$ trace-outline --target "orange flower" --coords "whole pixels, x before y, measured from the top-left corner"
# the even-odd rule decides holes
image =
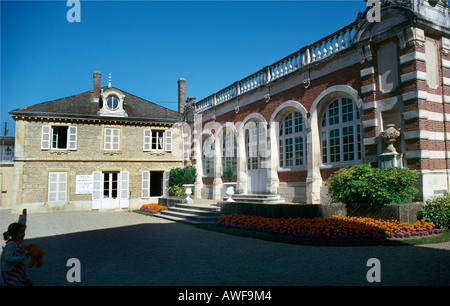
[[[378,235],[382,233],[390,236],[394,233],[427,230],[433,229],[436,225],[423,221],[418,221],[413,224],[401,223],[395,220],[386,220],[358,217],[345,217],[333,216],[330,218],[322,218],[318,217],[310,219],[296,218],[272,218],[231,214],[232,215],[224,215],[219,218],[218,224],[226,226],[233,226],[248,229],[283,234],[306,235],[306,234],[326,236],[329,237],[334,236],[363,237],[367,235]]]

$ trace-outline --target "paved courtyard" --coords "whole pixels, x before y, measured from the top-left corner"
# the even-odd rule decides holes
[[[398,286],[403,285],[450,286],[450,243],[422,246],[319,247],[284,244],[222,234],[200,229],[193,226],[129,212],[101,211],[97,212],[60,212],[43,214],[29,214],[25,243],[37,243],[46,251],[43,267],[29,269],[35,284],[44,286],[91,285],[210,286],[260,286],[357,285],[389,285]],[[366,276],[370,268],[365,265],[370,258],[377,258],[380,262],[381,283],[368,283]],[[66,264],[71,257],[80,261],[80,282],[69,283],[66,276],[71,267]],[[11,215],[9,210],[0,208],[1,232],[5,231],[9,223],[17,221],[17,215]]]

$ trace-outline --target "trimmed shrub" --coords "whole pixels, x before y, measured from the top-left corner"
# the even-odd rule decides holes
[[[185,189],[182,184],[191,184],[195,183],[196,175],[196,167],[188,167],[186,168],[175,168],[170,170],[169,175],[169,196],[185,196]]]
[[[418,213],[418,219],[419,219],[434,223],[438,228],[445,229],[450,229],[450,194],[446,193],[445,195],[437,197],[432,198],[427,201],[427,205],[422,208]]]
[[[175,169],[171,169],[169,173],[169,187],[174,186],[182,186],[184,183],[184,169],[182,168],[173,168]]]
[[[330,176],[326,183],[329,189],[329,194],[334,201],[346,204],[388,205],[393,204],[401,204],[412,201],[410,200],[418,191],[414,186],[418,178],[416,171],[405,168],[400,168],[394,167],[381,169],[372,167],[369,162],[366,164],[358,164],[350,167],[342,168],[338,170]]]
[[[231,182],[233,180],[234,176],[234,172],[233,168],[230,163],[225,167],[224,166],[223,173],[223,177],[226,182]]]
[[[195,167],[187,167],[189,168],[184,168],[184,184],[194,184],[196,179],[196,171]]]

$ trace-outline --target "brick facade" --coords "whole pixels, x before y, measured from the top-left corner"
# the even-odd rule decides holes
[[[448,20],[449,6],[444,1],[432,6],[426,1],[412,0],[395,7],[383,2],[381,23],[368,23],[363,15],[354,23],[280,61],[269,66],[198,102],[193,107],[196,111],[190,115],[191,128],[201,127],[192,143],[192,157],[201,170],[202,143],[207,137],[212,137],[216,143],[214,161],[221,165],[224,126],[230,123],[236,127],[236,141],[238,156],[238,191],[242,193],[252,193],[248,184],[247,153],[248,129],[242,126],[251,121],[267,124],[267,143],[276,156],[269,158],[270,165],[266,167],[268,177],[265,192],[282,194],[288,201],[314,203],[322,202],[325,194],[324,182],[336,169],[359,162],[370,162],[377,166],[386,147],[379,134],[391,123],[402,132],[395,145],[402,165],[417,170],[420,177],[417,186],[420,190],[418,200],[425,199],[449,189],[450,181],[449,162],[450,78],[450,29]],[[361,159],[344,163],[324,164],[321,157],[323,153],[321,120],[324,110],[338,98],[350,98],[358,109],[361,129]],[[279,132],[273,123],[280,124],[287,115],[297,111],[302,113],[306,129],[308,165],[299,169],[282,167],[278,155],[280,149]],[[200,172],[199,188],[208,189],[210,197],[220,199],[223,192],[220,166],[215,166],[213,173],[206,177]],[[428,22],[420,22],[415,19],[418,14]]]

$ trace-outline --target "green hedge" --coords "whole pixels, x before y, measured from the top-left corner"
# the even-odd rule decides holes
[[[450,229],[450,194],[446,193],[445,195],[437,197],[433,197],[427,201],[427,205],[422,208],[418,213],[418,219],[423,220],[434,223],[438,228],[445,229]]]
[[[333,173],[326,182],[329,189],[329,194],[334,201],[346,204],[356,204],[379,205],[401,204],[412,201],[410,200],[418,191],[414,186],[418,178],[416,171],[405,168],[390,167],[381,169],[372,167],[369,162],[366,164],[358,164],[350,167],[342,168]]]

